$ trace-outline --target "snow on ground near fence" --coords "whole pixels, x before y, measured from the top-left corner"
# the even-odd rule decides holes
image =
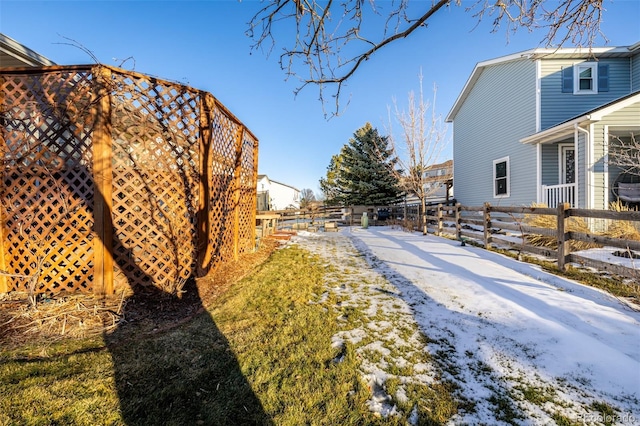
[[[302,234],[294,239],[295,243],[321,254],[323,245],[337,245],[344,254],[355,248],[361,252],[373,271],[385,277],[395,289],[396,296],[390,301],[401,299],[410,309],[413,319],[430,341],[427,348],[444,378],[460,385],[458,397],[472,403],[475,409],[462,412],[453,420],[454,424],[501,424],[505,418],[504,404],[515,408],[517,424],[555,424],[562,417],[578,424],[604,424],[606,420],[614,420],[613,424],[640,425],[640,314],[606,293],[545,272],[536,266],[520,262],[499,254],[451,240],[383,227],[361,228],[342,228],[338,234]],[[334,254],[331,261],[338,264],[342,261]],[[613,413],[602,409],[607,405],[613,408]]]

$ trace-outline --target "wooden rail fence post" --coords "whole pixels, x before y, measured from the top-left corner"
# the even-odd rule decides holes
[[[557,236],[558,246],[557,251],[558,261],[558,267],[561,271],[565,270],[566,265],[565,265],[567,257],[570,251],[569,244],[569,240],[567,239],[566,226],[566,220],[568,216],[570,205],[567,203],[559,203],[557,209]]]
[[[455,216],[456,236],[456,240],[461,240],[462,237],[461,232],[461,205],[460,203],[456,203],[454,212]]]
[[[96,73],[96,91],[93,95],[94,99],[93,158],[94,196],[94,231],[96,235],[94,239],[94,287],[97,293],[105,295],[114,294],[113,253],[112,192],[112,168],[111,109],[110,92],[108,86],[111,76],[111,70],[97,65],[94,69]]]
[[[485,202],[483,208],[483,227],[484,233],[483,231],[484,247],[485,249],[489,249],[492,241],[491,234],[491,207],[489,202]]]
[[[437,237],[442,235],[443,227],[443,214],[442,210],[443,206],[442,204],[438,204],[437,209],[437,228],[436,233]]]

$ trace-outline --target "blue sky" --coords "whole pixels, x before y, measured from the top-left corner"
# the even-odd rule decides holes
[[[250,49],[252,40],[245,35],[249,20],[262,5],[257,1],[214,0],[206,1],[60,1],[0,0],[0,31],[59,64],[85,64],[93,61],[84,51],[66,44],[71,38],[91,51],[103,64],[116,65],[130,57],[123,67],[209,91],[234,113],[259,139],[259,173],[300,189],[309,188],[319,194],[318,180],[324,176],[330,159],[368,121],[383,134],[387,125],[387,110],[396,98],[399,107],[405,105],[409,91],[418,91],[418,74],[422,72],[425,97],[430,98],[433,83],[438,86],[436,110],[444,119],[477,62],[537,47],[545,34],[522,31],[508,37],[505,32],[491,33],[489,19],[476,26],[476,19],[464,9],[474,3],[468,1],[437,13],[426,28],[380,51],[363,65],[343,90],[349,102],[347,109],[338,117],[326,120],[316,87],[310,86],[295,97],[296,79],[287,81],[277,62],[277,55],[268,56]],[[632,44],[640,40],[640,0],[606,0],[602,29],[611,46]],[[390,7],[391,1],[381,1],[380,7]],[[451,148],[445,151],[443,160],[451,157]],[[601,38],[596,45],[606,45]]]

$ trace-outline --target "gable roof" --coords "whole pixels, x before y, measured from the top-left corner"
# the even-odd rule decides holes
[[[445,122],[453,122],[459,110],[471,91],[484,70],[488,67],[513,61],[531,60],[532,61],[550,57],[562,59],[587,59],[596,57],[600,58],[617,57],[628,57],[640,51],[640,41],[632,45],[616,47],[570,48],[548,49],[550,48],[535,48],[496,58],[477,63],[475,67],[447,116]]]
[[[292,186],[272,179],[271,178],[270,182],[273,183],[292,189],[297,192],[300,192],[300,190],[295,187]]]
[[[22,67],[29,66],[33,67],[46,66],[52,66],[57,64],[2,33],[0,33],[0,67]]]
[[[602,118],[627,106],[640,102],[640,91],[635,92],[612,101],[570,119],[564,122],[545,130],[526,137],[520,140],[520,142],[526,144],[550,142],[559,138],[573,133],[575,126],[583,124],[587,124],[602,120]]]

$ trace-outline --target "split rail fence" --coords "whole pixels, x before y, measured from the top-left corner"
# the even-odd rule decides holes
[[[640,241],[609,237],[592,233],[578,232],[569,230],[568,222],[570,218],[581,218],[596,227],[599,220],[601,225],[613,221],[627,221],[640,230],[640,212],[636,211],[623,212],[572,208],[566,203],[559,204],[557,208],[531,207],[507,207],[493,206],[488,203],[476,207],[457,205],[437,205],[427,212],[428,229],[437,235],[449,234],[460,240],[467,238],[474,240],[488,249],[492,247],[505,247],[522,252],[530,253],[556,260],[559,270],[565,270],[568,264],[573,263],[637,280],[640,284],[640,257],[632,267],[599,260],[572,252],[570,248],[571,240],[619,249],[620,253],[632,258],[640,252]],[[535,216],[540,215],[552,216],[556,226],[552,228],[529,226],[523,220],[525,215]],[[529,237],[535,235],[547,237],[557,242],[553,248],[538,246],[528,243]],[[418,221],[414,220],[411,226],[419,230]],[[505,230],[510,231],[512,238],[507,238]]]
[[[104,65],[0,68],[0,180],[0,292],[27,291],[32,293],[74,291],[112,294],[121,286],[153,286],[170,293],[178,293],[189,277],[205,275],[222,263],[236,259],[241,253],[255,250],[255,219],[258,139],[211,94],[179,84]]]

